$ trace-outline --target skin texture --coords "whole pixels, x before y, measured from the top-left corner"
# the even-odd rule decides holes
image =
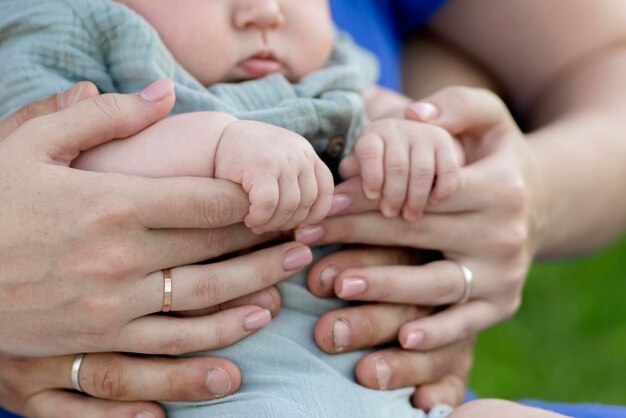
[[[327,0],[311,0],[304,2],[296,0],[217,0],[213,1],[187,0],[183,3],[172,0],[123,0],[119,1],[144,17],[158,32],[165,44],[179,62],[195,77],[206,86],[222,81],[238,81],[254,78],[240,66],[241,62],[262,51],[271,52],[282,67],[279,71],[292,81],[297,81],[305,75],[324,67],[331,54],[333,33]]]

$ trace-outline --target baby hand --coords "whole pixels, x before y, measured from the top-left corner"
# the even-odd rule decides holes
[[[232,181],[242,185],[243,189],[248,193],[250,204],[249,212],[244,219],[245,224],[256,233],[280,230],[284,231],[292,229],[299,225],[308,225],[320,222],[329,213],[334,186],[332,174],[326,165],[319,159],[310,143],[299,135],[285,129],[263,123],[251,121],[237,121],[230,124],[225,130],[217,147],[215,163],[215,177]]]
[[[435,204],[444,200],[456,190],[458,183],[458,174],[460,166],[460,148],[453,137],[443,129],[432,125],[397,119],[382,119],[371,123],[360,135],[355,145],[354,154],[346,158],[342,163],[341,172],[352,171],[348,166],[358,167],[363,180],[364,193],[371,200],[382,198],[380,205],[381,212],[388,217],[395,217],[402,211],[404,219],[414,221],[419,219],[428,203]]]

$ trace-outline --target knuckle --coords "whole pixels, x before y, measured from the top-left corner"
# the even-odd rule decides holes
[[[508,227],[499,234],[499,241],[497,246],[501,255],[506,256],[514,256],[524,251],[528,241],[528,231],[525,222],[516,221],[511,223]]]
[[[106,119],[110,122],[117,122],[110,125],[113,127],[117,126],[119,124],[120,118],[123,118],[125,114],[122,107],[120,102],[118,96],[113,94],[103,94],[95,97],[92,101],[96,107]]]
[[[221,282],[215,274],[211,273],[203,277],[200,277],[195,288],[195,297],[198,305],[207,308],[214,306],[220,301],[223,293]]]
[[[416,166],[411,169],[410,176],[411,180],[419,184],[424,183],[428,183],[432,182],[433,176],[433,172],[429,168],[422,166]]]
[[[207,225],[214,226],[220,226],[227,220],[231,219],[235,212],[235,208],[231,199],[227,194],[219,193],[212,193],[200,201],[200,221]]]
[[[94,395],[107,399],[121,399],[125,398],[128,392],[128,385],[125,379],[123,364],[119,358],[116,356],[112,358],[96,365],[94,369],[92,379],[92,387],[94,391]]]
[[[190,351],[191,341],[191,336],[189,330],[182,328],[184,329],[178,329],[169,339],[165,341],[163,349],[164,354],[173,355],[181,355],[186,353]]]
[[[231,246],[232,236],[228,234],[221,231],[215,230],[207,230],[205,237],[202,241],[207,254],[213,257],[218,256],[224,253]]]
[[[175,370],[166,373],[165,378],[165,394],[167,398],[176,399],[182,400],[187,398],[189,394],[188,388],[189,384],[188,376],[186,376],[179,372]]]
[[[406,161],[398,160],[394,159],[387,164],[386,171],[389,176],[398,177],[407,177],[409,172],[409,168]]]
[[[425,302],[427,305],[432,306],[442,303],[442,301],[448,301],[455,298],[450,296],[455,294],[458,286],[457,282],[453,280],[436,280],[433,286],[431,298],[429,301],[428,298]]]

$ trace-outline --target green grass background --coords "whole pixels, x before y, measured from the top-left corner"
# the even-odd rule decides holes
[[[476,359],[469,385],[481,396],[512,399],[533,398],[566,402],[594,402],[626,405],[626,237],[610,247],[585,258],[569,262],[535,264],[528,277],[521,309],[513,319],[480,334],[475,350]]]

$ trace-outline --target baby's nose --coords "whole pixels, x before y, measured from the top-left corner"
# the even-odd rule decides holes
[[[285,17],[277,0],[241,0],[237,6],[235,11],[234,20],[235,26],[239,29],[246,29],[252,27],[256,27],[263,30],[268,29],[277,29],[281,27],[285,21]]]

